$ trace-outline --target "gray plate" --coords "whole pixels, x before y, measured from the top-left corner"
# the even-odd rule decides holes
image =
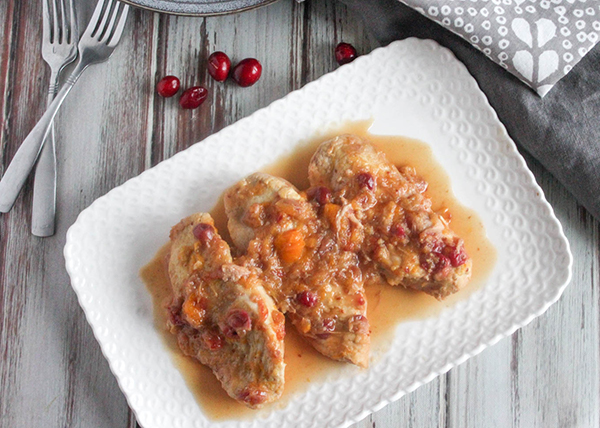
[[[121,0],[132,5],[154,11],[182,15],[204,16],[225,14],[239,12],[275,2],[277,0]]]

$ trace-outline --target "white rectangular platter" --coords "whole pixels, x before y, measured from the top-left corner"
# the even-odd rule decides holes
[[[173,427],[343,427],[352,424],[472,356],[537,317],[559,298],[571,277],[571,255],[561,227],[525,163],[477,84],[451,52],[430,41],[407,39],[376,50],[310,84],[165,161],[105,195],[83,211],[68,233],[64,254],[74,290],[106,358],[140,424],[146,428]],[[193,212],[210,210],[227,187],[249,174],[294,151],[295,146],[322,130],[352,121],[372,119],[378,132],[416,137],[428,143],[450,177],[457,199],[478,213],[497,252],[497,264],[483,287],[466,299],[446,309],[434,317],[399,325],[389,351],[372,363],[369,369],[311,385],[306,392],[293,396],[285,406],[251,420],[211,421],[201,410],[173,361],[154,325],[152,300],[138,272],[167,241],[170,227]]]

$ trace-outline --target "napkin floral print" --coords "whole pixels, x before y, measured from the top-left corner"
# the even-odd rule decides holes
[[[595,0],[399,0],[464,38],[490,58],[533,88],[542,96],[546,95],[557,81],[567,74],[596,43],[600,35],[600,2]]]

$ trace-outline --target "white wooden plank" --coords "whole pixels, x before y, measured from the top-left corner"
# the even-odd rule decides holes
[[[109,95],[116,93],[112,84],[131,81],[132,70],[126,67],[114,67],[110,62],[89,69],[73,91],[57,121],[59,164],[58,220],[56,237],[43,239],[35,238],[29,233],[30,197],[20,199],[12,212],[2,218],[9,223],[3,283],[6,310],[2,315],[11,320],[16,340],[3,341],[9,348],[3,369],[10,388],[1,400],[8,410],[1,415],[11,421],[10,426],[83,426],[112,427],[122,425],[129,416],[129,410],[70,288],[62,256],[66,230],[82,209],[107,190],[142,170],[144,164],[137,155],[140,149],[135,144],[122,141],[139,141],[137,132],[126,132],[146,122],[141,113],[147,110],[137,105],[144,97],[123,102],[130,90],[121,91],[119,103]],[[44,108],[39,100],[46,92],[44,79],[25,79],[21,76],[44,76],[32,67],[19,73],[18,82],[23,85],[34,85],[39,94],[20,90],[26,94],[11,105],[17,111],[29,109],[28,123],[15,125],[11,128],[21,133],[23,138],[41,114],[31,106]],[[19,19],[32,30],[17,47],[18,55],[25,55],[23,69],[30,62],[37,67],[43,67],[38,47],[27,49],[32,40],[40,40],[39,31],[40,2],[28,2],[34,10],[24,10]],[[130,25],[123,44],[115,54],[119,63],[137,66],[138,74],[145,73],[147,66],[132,36],[135,19],[130,19]],[[143,43],[144,22],[138,17],[137,44]],[[93,2],[78,7],[82,17],[89,16]],[[123,162],[112,162],[111,153]],[[111,175],[109,180],[103,178],[106,173]]]
[[[522,330],[515,352],[518,363],[515,369],[515,389],[518,394],[518,402],[514,405],[520,410],[515,416],[518,426],[529,427],[570,426],[585,427],[600,426],[600,418],[598,404],[599,376],[598,355],[600,356],[598,338],[598,268],[600,244],[598,224],[578,205],[570,194],[535,161],[527,157],[529,163],[563,225],[570,242],[574,260],[573,279],[560,301],[544,315]]]

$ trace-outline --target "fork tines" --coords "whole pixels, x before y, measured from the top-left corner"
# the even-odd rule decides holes
[[[71,44],[73,35],[71,29],[76,25],[74,8],[73,4],[73,0],[43,0],[43,11],[45,18],[43,21],[44,31],[48,36],[50,43],[64,43]]]
[[[90,22],[97,22],[90,36],[100,42],[102,42],[110,46],[114,46],[119,40],[125,24],[129,6],[118,1],[108,0],[99,2],[94,12]],[[118,19],[118,24],[114,24]]]

